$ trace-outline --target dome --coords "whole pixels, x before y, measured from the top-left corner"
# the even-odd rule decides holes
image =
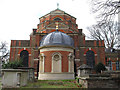
[[[40,42],[40,47],[45,46],[68,46],[73,47],[74,46],[74,42],[72,38],[68,35],[64,33],[57,31],[50,33],[47,35],[43,37],[43,38]]]

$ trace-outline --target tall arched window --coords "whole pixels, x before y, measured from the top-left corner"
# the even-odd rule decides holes
[[[108,63],[111,71],[112,69],[112,61],[108,61],[110,62]]]
[[[87,51],[86,55],[86,59],[87,65],[93,68],[94,68],[95,64],[95,56],[93,51],[89,50],[90,51]]]
[[[22,50],[24,51],[21,51],[20,55],[20,59],[24,61],[22,63],[24,67],[28,67],[29,54],[27,50]]]
[[[119,70],[119,61],[116,61],[116,70]]]
[[[61,72],[61,54],[57,52],[55,53],[53,53],[52,58],[52,72]]]

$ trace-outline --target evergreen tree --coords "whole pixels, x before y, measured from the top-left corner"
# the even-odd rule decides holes
[[[106,70],[105,65],[100,62],[101,63],[98,63],[95,67],[96,74],[97,73],[101,73],[101,71],[105,71]]]

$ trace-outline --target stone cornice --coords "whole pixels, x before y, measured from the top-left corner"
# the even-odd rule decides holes
[[[69,48],[74,49],[76,48],[68,46],[58,45],[50,45],[46,46],[48,45],[40,47],[39,48],[39,49],[46,48],[54,47],[58,47]]]

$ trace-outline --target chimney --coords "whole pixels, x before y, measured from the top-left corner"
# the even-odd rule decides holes
[[[37,30],[38,29],[33,29],[33,35],[35,35]]]
[[[82,35],[82,29],[78,29],[80,35]]]

